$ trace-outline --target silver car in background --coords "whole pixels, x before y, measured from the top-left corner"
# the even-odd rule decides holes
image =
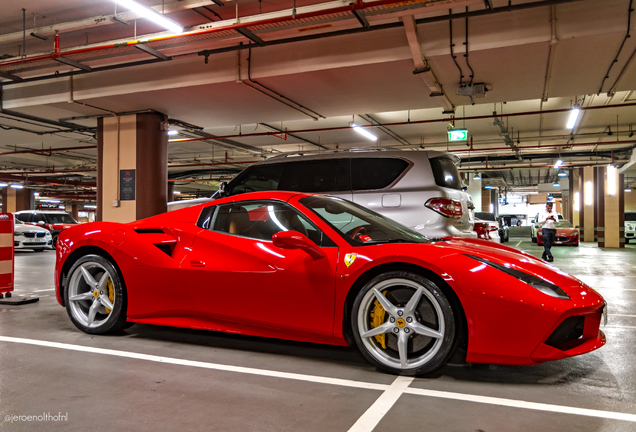
[[[430,237],[458,236],[476,238],[473,228],[473,205],[470,195],[463,190],[463,184],[455,164],[458,159],[446,153],[419,151],[356,151],[311,155],[282,155],[252,165],[243,171],[229,183],[223,186],[215,196],[227,196],[256,191],[280,190],[316,193],[325,193],[347,199],[375,211],[423,234]],[[169,210],[198,203],[199,199],[179,205],[179,201],[169,203]]]
[[[624,221],[625,244],[629,244],[630,240],[636,240],[636,212],[630,211],[625,212]]]

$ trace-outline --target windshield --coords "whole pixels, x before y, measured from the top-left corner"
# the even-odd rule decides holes
[[[47,213],[45,216],[48,223],[51,224],[77,224],[77,222],[69,215],[65,213]]]
[[[14,220],[14,224],[17,225],[25,224],[23,222],[16,218]]]
[[[568,221],[561,221],[557,223],[556,222],[555,227],[560,228],[571,228],[573,227],[571,223]]]
[[[299,202],[316,214],[338,232],[350,245],[359,246],[383,243],[401,242],[416,243],[424,243],[432,241],[424,236],[374,212],[349,201],[334,197],[318,195],[300,199]]]

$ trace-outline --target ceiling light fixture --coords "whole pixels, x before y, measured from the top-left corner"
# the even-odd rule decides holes
[[[167,133],[170,136],[178,135],[179,133],[179,131],[175,130],[168,130]]]
[[[173,194],[179,195],[182,193],[179,191],[175,190],[174,189]]]
[[[561,170],[557,175],[559,176],[557,177],[566,177],[568,176],[566,171],[565,170]]]
[[[482,178],[480,174],[481,173],[475,173],[474,178],[473,176],[473,180],[481,180]]]
[[[351,123],[351,127],[358,133],[364,136],[368,139],[373,141],[377,141],[378,137],[374,135],[369,132],[365,129],[361,127],[356,125],[355,123]]]
[[[0,183],[0,188],[8,186],[8,184],[6,183]]]
[[[629,193],[632,192],[632,189],[629,187],[625,189],[625,192]]]
[[[95,205],[84,205],[83,208],[86,209],[96,209],[97,206]]]
[[[553,186],[556,187],[560,187],[560,183],[558,181],[554,183]]]
[[[555,169],[558,169],[563,163],[563,161],[560,157],[556,162],[554,166]]]
[[[486,184],[485,189],[492,189],[492,186],[491,185],[487,185]]]
[[[574,108],[573,108],[568,119],[568,121],[566,127],[568,129],[573,129],[577,121],[578,117],[580,113],[580,109],[576,107]]]
[[[19,184],[11,184],[10,187],[14,189],[23,189],[24,186]]]
[[[130,0],[115,0],[115,2],[126,8],[127,8],[161,26],[175,33],[182,33],[183,29],[180,25],[166,18],[162,15],[152,9]]]

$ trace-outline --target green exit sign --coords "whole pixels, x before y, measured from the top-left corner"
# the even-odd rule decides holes
[[[449,141],[463,141],[468,139],[468,135],[467,130],[463,129],[459,130],[452,130],[448,131],[448,137]]]

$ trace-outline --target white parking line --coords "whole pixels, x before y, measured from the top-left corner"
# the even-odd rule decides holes
[[[356,422],[349,430],[349,432],[371,432],[378,424],[386,414],[389,411],[415,378],[399,376],[387,389]]]
[[[409,388],[404,391],[404,393],[439,398],[449,399],[493,405],[552,412],[557,413],[585,416],[636,422],[636,415],[632,414],[564,406],[523,401],[475,395],[469,395],[433,390]]]
[[[523,241],[519,241],[515,246],[515,247],[519,246],[522,242]]]
[[[636,326],[618,326],[608,325],[603,327],[604,329],[606,328],[610,328],[627,329],[636,329]]]
[[[33,292],[41,292],[50,291],[54,291],[54,289],[52,288],[50,289],[44,289],[32,291]]]
[[[226,365],[137,353],[62,343],[4,336],[0,336],[0,342],[5,342],[32,345],[98,354],[178,365],[233,372],[318,383],[373,390],[380,390],[385,392],[376,402],[381,408],[386,407],[394,397],[391,407],[402,393],[448,399],[525,409],[567,414],[621,420],[636,423],[636,414],[580,408],[484,396],[423,389],[407,388],[411,381],[407,378],[408,382],[398,379],[389,385],[301,374],[274,371],[252,368]]]
[[[613,317],[611,316],[624,317],[636,317],[636,315],[619,314],[608,314],[608,316]]]

